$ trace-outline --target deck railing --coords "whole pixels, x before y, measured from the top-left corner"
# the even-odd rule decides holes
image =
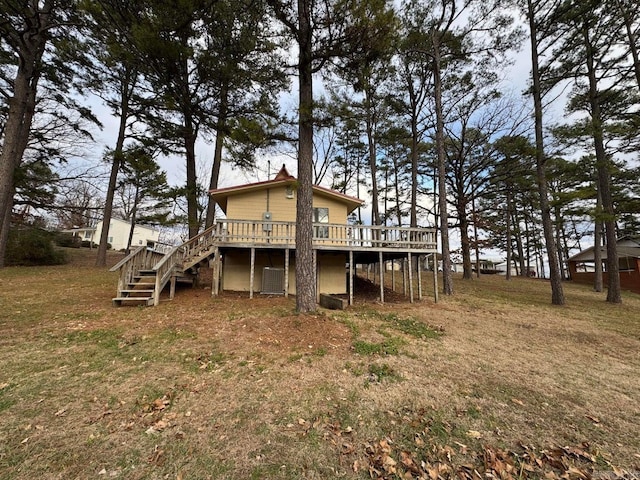
[[[149,249],[145,246],[140,246],[111,268],[110,271],[116,271],[120,270],[120,274],[118,284],[118,292],[126,289],[128,285],[134,282],[134,278],[141,270],[150,269],[160,260],[163,258],[163,254]]]
[[[348,248],[394,249],[436,251],[436,229],[419,227],[415,228],[407,227],[399,227],[313,223],[313,243],[315,247]],[[215,226],[216,230],[210,234],[219,242],[223,244],[272,245],[294,247],[295,242],[296,227],[294,222],[262,221],[254,221],[225,219],[218,220]]]

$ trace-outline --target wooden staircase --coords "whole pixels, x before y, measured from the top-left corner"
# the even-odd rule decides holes
[[[174,247],[166,252],[162,252],[144,247],[140,247],[115,265],[109,271],[120,271],[116,297],[112,299],[113,306],[136,305],[153,306],[158,305],[160,300],[160,294],[166,286],[170,283],[170,300],[174,296],[176,282],[180,281],[191,280],[190,268],[207,259],[215,252],[217,224],[181,245]]]

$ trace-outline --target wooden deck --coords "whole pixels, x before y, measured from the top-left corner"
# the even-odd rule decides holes
[[[432,253],[436,251],[436,229],[423,228],[374,226],[315,223],[313,227],[314,235],[312,240],[313,248],[326,250],[391,252]],[[212,234],[219,246],[253,248],[286,248],[295,249],[296,226],[294,222],[274,222],[231,220],[221,220],[214,225]]]
[[[260,249],[280,249],[286,251],[287,263],[290,251],[295,253],[296,226],[294,222],[254,221],[224,219],[216,222],[213,226],[181,245],[159,252],[142,247],[136,250],[110,270],[120,272],[117,295],[113,300],[114,305],[134,304],[158,305],[160,293],[167,284],[171,283],[170,298],[174,296],[176,280],[187,277],[189,269],[202,262],[214,257],[214,269],[219,269],[220,252],[232,249],[249,249],[252,253]],[[437,250],[436,229],[427,228],[373,226],[314,223],[312,245],[314,250],[348,253],[351,273],[354,263],[371,263],[406,256],[410,263],[412,255],[436,254]],[[220,273],[216,270],[214,277]]]

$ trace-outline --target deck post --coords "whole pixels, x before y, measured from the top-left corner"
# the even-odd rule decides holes
[[[353,252],[351,249],[349,252],[349,305],[352,306],[353,304],[353,291],[354,281],[353,283],[354,275],[354,263],[353,265],[354,257]]]
[[[418,299],[422,301],[422,283],[421,268],[421,264],[420,255],[418,255],[417,258],[416,264],[417,270],[418,290]]]
[[[402,266],[402,272],[403,292],[403,296],[407,296],[408,292],[407,285],[407,275],[406,277],[407,264],[406,259],[402,259],[401,268]]]
[[[214,258],[212,266],[213,273],[212,274],[212,296],[217,296],[219,293],[219,288],[220,266],[219,250],[217,246],[214,250]]]
[[[407,260],[408,264],[407,268],[409,285],[409,291],[410,303],[414,303],[414,292],[413,285],[412,270],[411,253],[407,253]]]
[[[438,289],[438,270],[437,253],[434,252],[432,255],[433,259],[433,272],[434,278],[433,276],[434,294],[434,303],[438,303],[439,298],[438,297],[439,294]]]
[[[157,272],[156,274],[155,281],[154,293],[153,304],[154,306],[158,306],[160,302],[160,277]]]
[[[392,259],[391,262],[391,266],[392,284],[392,291],[394,292],[396,291],[395,280],[395,259]]]
[[[315,273],[315,283],[316,299],[316,303],[320,303],[319,281],[319,270],[318,255],[318,251],[317,249],[313,249],[313,265]]]
[[[250,286],[249,298],[252,299],[253,297],[254,284],[255,266],[255,248],[253,247],[251,248],[250,261],[250,283],[249,288]]]
[[[381,250],[379,253],[379,266],[380,294],[380,300],[383,305],[384,303],[384,272],[383,257],[383,253]]]
[[[174,275],[171,276],[170,285],[170,298],[172,301],[175,295],[176,285],[177,277]]]
[[[289,294],[289,273],[290,253],[290,249],[286,247],[285,251],[284,266],[284,294],[285,298],[287,298]]]

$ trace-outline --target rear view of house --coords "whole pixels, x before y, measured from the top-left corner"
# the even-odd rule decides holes
[[[199,265],[209,265],[212,269],[212,295],[217,295],[224,290],[247,292],[251,298],[256,294],[290,295],[296,292],[295,266],[296,258],[296,179],[283,167],[272,180],[213,190],[209,193],[225,214],[225,218],[217,219],[213,226],[167,253],[136,251],[113,268],[121,271],[117,297],[113,304],[133,303],[139,301],[158,305],[160,292],[170,280],[172,298],[176,280],[190,276]],[[416,255],[436,254],[436,234],[434,228],[356,225],[349,221],[350,213],[363,204],[361,200],[321,186],[313,186],[313,233],[312,244],[315,270],[316,290],[318,294],[349,294],[349,303],[353,303],[353,281],[356,264],[383,264],[390,260],[405,258],[410,263]],[[380,299],[384,302],[384,269],[380,268]]]

